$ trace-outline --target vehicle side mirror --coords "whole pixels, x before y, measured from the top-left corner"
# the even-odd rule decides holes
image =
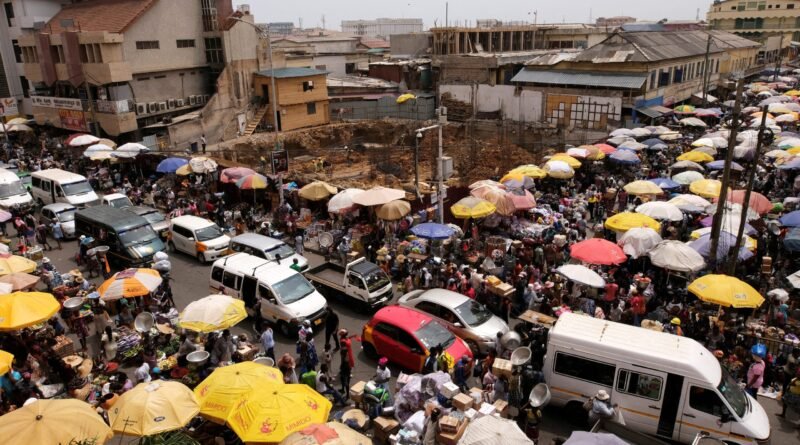
[[[462,328],[463,326],[461,322],[457,322],[457,321],[453,323],[453,326],[457,328]]]
[[[727,423],[732,421],[735,420],[733,416],[729,412],[725,412],[720,416],[720,420],[722,424]]]
[[[189,241],[193,241],[196,239],[193,237],[189,237],[188,239]]]
[[[268,297],[267,300],[270,304],[276,305],[278,304],[277,300],[273,297]]]

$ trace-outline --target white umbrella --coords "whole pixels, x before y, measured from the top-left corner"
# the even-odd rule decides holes
[[[149,148],[139,143],[127,143],[117,148],[113,154],[114,157],[123,158],[133,158],[142,153],[149,151]]]
[[[354,197],[352,201],[356,204],[364,206],[376,206],[386,204],[392,201],[404,199],[406,195],[405,191],[397,189],[378,186],[370,189]]]
[[[607,141],[609,144],[617,146],[625,142],[632,141],[634,141],[634,139],[630,137],[624,136],[616,136],[618,137],[613,137],[608,139]]]
[[[574,174],[574,170],[570,167],[568,163],[558,160],[552,160],[545,163],[544,169],[550,177],[556,178],[563,179],[571,178]]]
[[[699,127],[703,127],[703,128],[707,127],[707,124],[703,121],[698,118],[690,117],[691,118],[686,118],[682,119],[679,121],[682,125],[686,126]]]
[[[789,123],[794,122],[798,119],[797,118],[794,114],[785,114],[778,116],[775,118],[775,122],[780,123]]]
[[[715,147],[714,142],[711,138],[702,138],[695,141],[691,144],[694,147]]]
[[[633,130],[625,128],[619,128],[609,133],[609,137],[627,137],[634,136],[634,134]]]
[[[787,152],[783,150],[776,149],[774,150],[769,151],[763,155],[765,156],[765,157],[774,159],[785,158],[791,157],[792,155]]]
[[[686,171],[673,176],[672,175],[672,180],[680,184],[684,185],[688,185],[695,181],[704,179],[704,177],[701,173],[694,171]]]
[[[700,196],[692,194],[682,194],[676,196],[667,202],[674,205],[683,211],[692,212],[704,212],[707,207],[711,205],[711,202]]]
[[[741,204],[728,201],[723,205],[725,218],[736,218],[738,222],[741,217],[741,213],[743,208]],[[748,221],[752,221],[760,219],[760,215],[749,206],[746,216]],[[714,203],[706,208],[706,213],[710,215],[716,214],[717,208],[717,203]],[[735,231],[731,233],[739,233]],[[738,224],[737,229],[738,231]]]
[[[469,423],[463,436],[458,442],[459,445],[533,445],[533,441],[527,437],[519,427],[516,422],[506,419],[492,416],[484,416]]]
[[[88,158],[95,159],[109,159],[114,150],[112,147],[102,144],[95,144],[90,146],[84,151],[83,156]]]
[[[7,129],[8,132],[29,132],[34,130],[29,126],[25,124],[16,124],[9,126]]]
[[[606,282],[599,274],[583,265],[573,264],[566,264],[568,265],[563,265],[556,269],[556,272],[562,275],[568,279],[577,283],[596,288],[604,288]]]
[[[622,245],[624,252],[628,255],[635,259],[641,257],[662,241],[661,236],[654,229],[646,227],[634,228],[627,231],[618,238],[618,244]]]
[[[683,136],[678,132],[670,131],[668,132],[663,133],[658,137],[661,139],[665,141],[672,141],[680,139]]]
[[[653,265],[666,269],[678,272],[697,272],[703,269],[706,264],[702,256],[696,251],[689,246],[679,241],[673,240],[665,240],[660,243],[651,250],[648,254]]]
[[[589,150],[588,150],[584,148],[570,148],[566,151],[567,155],[578,158],[585,158],[590,155]]]
[[[647,148],[647,145],[634,141],[626,141],[619,145],[617,148],[623,149],[627,149],[635,151],[639,151],[644,149]]]
[[[667,202],[661,201],[652,201],[640,205],[636,207],[635,212],[643,214],[658,220],[679,221],[683,220],[683,212],[676,206]]]
[[[777,288],[772,290],[767,293],[767,296],[774,298],[779,301],[779,302],[784,303],[789,300],[789,294],[786,290],[781,288]]]
[[[672,164],[671,169],[688,169],[695,170],[700,172],[705,171],[705,167],[698,163],[691,161],[685,160],[683,161],[679,161]]]
[[[330,198],[327,206],[330,213],[344,213],[354,208],[355,204],[352,199],[365,192],[364,190],[355,188],[349,188],[342,191]]]
[[[198,174],[202,174],[211,172],[215,171],[218,167],[217,162],[212,159],[206,157],[200,156],[202,157],[196,157],[189,160],[189,165],[193,173]]]
[[[85,134],[76,137],[71,140],[69,144],[71,146],[76,147],[93,144],[99,142],[100,139],[94,136]]]
[[[633,136],[638,137],[645,137],[653,135],[652,131],[647,129],[647,128],[638,127],[633,129],[632,130]]]

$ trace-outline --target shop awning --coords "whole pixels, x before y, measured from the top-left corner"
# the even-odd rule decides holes
[[[612,88],[638,89],[642,87],[646,79],[646,74],[601,73],[566,71],[555,71],[551,70],[543,71],[539,71],[523,69],[516,74],[510,81],[514,82],[559,85],[589,86],[593,87]]]
[[[658,118],[667,115],[671,114],[674,110],[661,106],[651,106],[649,107],[644,107],[635,109],[637,113],[640,113],[651,118]]]
[[[718,101],[718,98],[707,93],[706,96],[707,100],[709,103],[713,103]],[[696,93],[692,95],[702,101],[703,97],[702,93]]]

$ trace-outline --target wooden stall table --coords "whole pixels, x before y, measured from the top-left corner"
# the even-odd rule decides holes
[[[245,347],[243,348],[238,348],[236,352],[240,356],[242,361],[252,361],[256,353],[256,349],[249,347]]]
[[[548,328],[552,328],[557,319],[557,318],[550,316],[532,310],[528,310],[521,314],[518,318],[523,321],[533,324],[540,324]]]
[[[420,262],[424,263],[429,257],[430,256],[426,255],[415,253],[410,253],[406,256],[408,260]]]

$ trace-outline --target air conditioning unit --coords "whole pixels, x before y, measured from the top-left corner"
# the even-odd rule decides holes
[[[175,103],[176,107],[183,107],[185,106],[185,102],[184,99],[176,99]]]
[[[174,99],[169,99],[167,102],[167,107],[170,109],[174,109],[175,107],[176,100]]]
[[[193,95],[188,97],[188,101],[189,105],[193,106],[197,104],[197,96],[196,96]]]
[[[154,102],[150,102],[152,103],[148,103],[148,113],[154,113],[158,112],[158,103]]]
[[[137,103],[136,106],[136,114],[138,115],[142,115],[147,114],[147,104],[143,103]]]
[[[203,100],[204,96],[202,95],[197,95],[196,98],[196,104],[198,105],[202,105],[204,103]]]
[[[204,95],[203,98],[203,103],[208,103],[208,102],[210,99],[210,95]]]
[[[159,111],[166,111],[167,109],[167,102],[161,102],[157,105],[159,106]]]

